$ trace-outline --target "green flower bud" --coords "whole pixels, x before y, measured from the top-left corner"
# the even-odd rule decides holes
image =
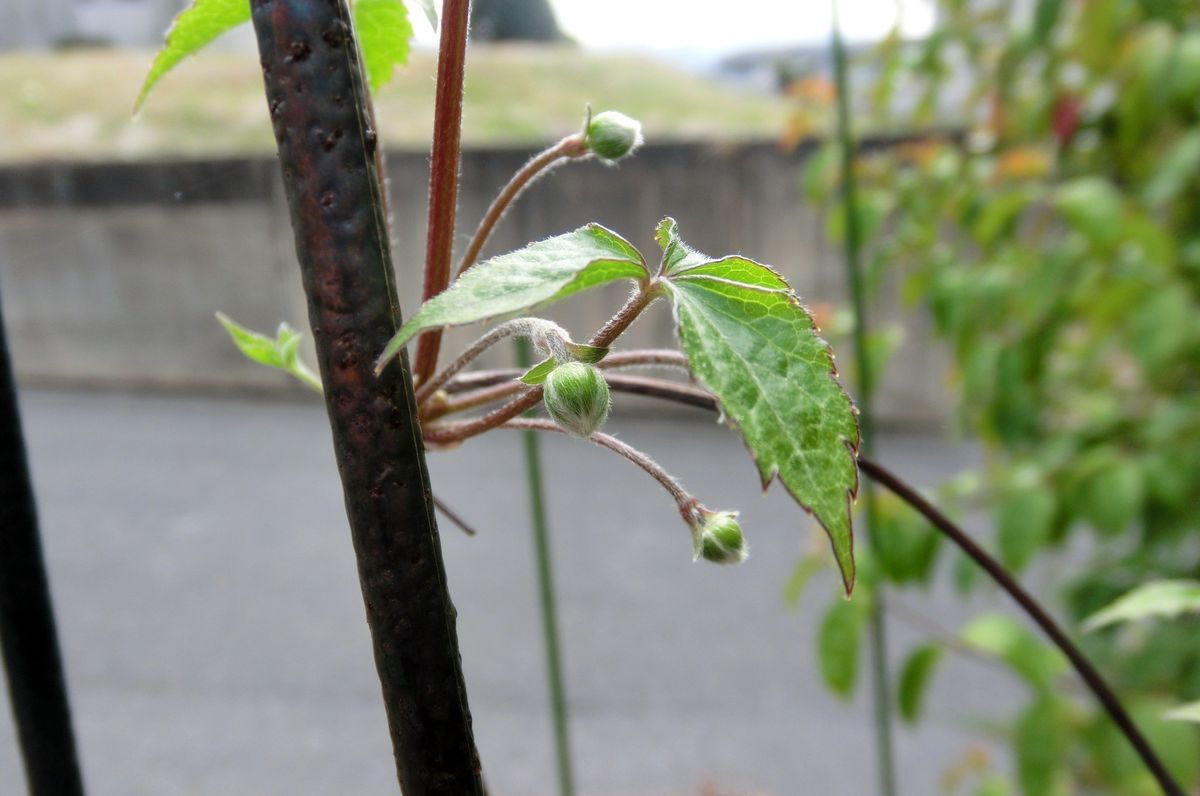
[[[721,564],[739,564],[746,559],[748,552],[740,525],[737,521],[737,513],[725,511],[716,512],[700,509],[699,520],[691,525],[696,560],[702,558],[708,561]]]
[[[605,161],[616,161],[632,153],[643,141],[640,122],[616,111],[605,111],[592,117],[585,132],[585,143],[589,151]]]
[[[570,433],[583,437],[588,437],[602,426],[607,417],[611,402],[609,388],[604,378],[594,366],[578,362],[567,362],[553,369],[546,378],[544,386],[543,402],[548,413],[557,424]]]

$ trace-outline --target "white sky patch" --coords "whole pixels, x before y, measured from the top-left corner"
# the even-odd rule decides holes
[[[831,0],[640,0],[550,0],[562,29],[588,49],[630,51],[685,51],[713,54],[723,54],[751,49],[827,42],[832,29]],[[888,34],[898,22],[905,37],[921,37],[930,31],[935,20],[932,0],[840,0],[839,5],[843,34],[851,41],[879,40]],[[436,36],[422,18],[413,20],[418,43],[436,47]]]
[[[833,22],[830,0],[749,0],[697,2],[686,0],[551,0],[562,28],[586,47],[600,49],[700,50],[720,53],[760,47],[775,47],[828,40]],[[898,21],[906,37],[926,34],[934,23],[934,11],[929,0],[840,0],[839,9],[843,34],[850,40],[878,40],[887,35]]]

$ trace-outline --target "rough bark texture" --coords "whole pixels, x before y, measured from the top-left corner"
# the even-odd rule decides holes
[[[60,653],[39,534],[38,523],[2,314],[0,314],[0,644],[29,793],[33,796],[76,796],[83,792]]]
[[[474,743],[455,629],[455,612],[449,597],[407,359],[391,366],[377,380],[371,364],[401,323],[392,270],[371,113],[345,0],[253,0],[253,12],[270,112],[275,131],[336,454],[402,791],[407,795],[483,793],[478,758]]]

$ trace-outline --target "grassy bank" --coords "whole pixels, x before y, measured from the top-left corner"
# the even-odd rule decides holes
[[[147,51],[82,50],[63,53],[0,54],[0,112],[5,134],[0,163],[51,159],[100,160],[270,153],[273,148],[256,58],[248,53],[211,52],[187,61],[159,85],[136,120],[129,114],[152,54]],[[564,48],[488,47],[473,47],[466,95],[464,136],[468,145],[533,144],[566,134],[578,127],[586,101],[596,109],[617,108],[643,120],[649,140],[771,138],[784,128],[787,111],[781,100],[739,92],[646,58],[602,55]],[[428,144],[433,104],[435,55],[416,52],[411,62],[376,99],[384,140],[391,146],[424,149]]]

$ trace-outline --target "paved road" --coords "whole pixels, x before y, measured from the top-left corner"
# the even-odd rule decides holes
[[[396,789],[327,430],[318,404],[37,391],[22,396],[88,785],[99,796],[390,794]],[[689,537],[665,495],[627,464],[592,446],[556,437],[544,441],[580,793],[588,796],[695,794],[707,785],[729,794],[860,796],[874,791],[867,689],[845,706],[819,684],[812,647],[819,611],[836,592],[832,576],[818,578],[798,612],[784,609],[780,589],[807,540],[806,523],[780,489],[762,498],[741,443],[699,414],[689,421],[615,420],[613,430],[653,454],[713,507],[741,507],[754,552],[745,566],[724,568],[691,562]],[[516,435],[501,431],[432,459],[434,488],[482,531],[476,539],[444,528],[446,555],[479,744],[492,792],[509,796],[552,794],[554,782],[532,559]],[[940,773],[975,742],[966,727],[983,712],[1010,707],[1021,692],[1003,673],[955,659],[944,666],[920,728],[898,730],[899,763],[908,796],[935,794]],[[916,482],[930,483],[971,461],[971,450],[926,436],[887,437],[883,457],[904,463]],[[966,605],[946,589],[905,600],[950,628],[986,605],[1004,605],[987,594]],[[0,794],[22,793],[12,727],[0,718]],[[898,622],[893,628],[895,658],[921,636]]]

